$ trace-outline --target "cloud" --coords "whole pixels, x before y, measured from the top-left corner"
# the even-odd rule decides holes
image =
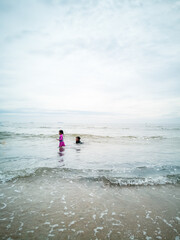
[[[179,12],[180,4],[179,0],[171,1],[144,1],[140,0],[126,1],[109,0],[101,1],[71,1],[50,0],[19,1],[15,3],[9,0],[5,1],[1,0],[0,5],[1,10],[0,23],[1,36],[0,41],[1,58],[0,63],[1,108],[5,110],[16,108],[41,109],[57,111],[61,110],[106,112],[126,115],[133,118],[138,116],[156,118],[170,114],[176,118],[179,110],[179,92],[180,88],[179,79],[180,47],[179,40],[180,36],[179,31]]]

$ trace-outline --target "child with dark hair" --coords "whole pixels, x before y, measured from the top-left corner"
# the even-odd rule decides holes
[[[83,143],[79,140],[81,139],[78,135],[76,138],[76,144],[81,144]]]
[[[64,134],[63,130],[59,130],[59,140],[58,138],[59,142],[59,147],[61,147],[65,146],[65,144],[63,138],[63,134]]]

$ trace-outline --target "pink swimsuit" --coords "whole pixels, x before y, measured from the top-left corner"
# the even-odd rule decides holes
[[[65,146],[65,144],[63,140],[63,135],[60,135],[59,138],[59,147]]]

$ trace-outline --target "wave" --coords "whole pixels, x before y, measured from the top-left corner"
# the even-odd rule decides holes
[[[163,125],[165,126],[161,125],[146,125],[145,127],[149,129],[155,130],[159,129],[157,130],[171,131],[179,131],[180,129],[179,123],[178,125],[167,126]]]
[[[57,138],[57,134],[35,134],[21,133],[11,132],[3,131],[5,132],[0,132],[0,140],[3,140],[9,138],[13,138],[17,137],[24,138]]]
[[[9,132],[3,131],[5,132],[0,132],[0,140],[4,140],[9,138],[13,138],[17,137],[25,139],[24,138],[54,138],[54,139],[58,138],[58,134],[35,134],[21,133]],[[114,137],[108,136],[104,136],[89,134],[81,134],[80,136],[84,139],[111,139]],[[76,137],[80,135],[78,134],[65,134],[64,137],[74,138]]]
[[[160,140],[167,139],[166,137],[162,136],[140,136],[128,135],[112,136],[108,136],[89,134],[81,134],[80,135],[82,139],[91,139],[98,140],[96,139],[103,140],[101,139],[108,140],[112,139],[119,140],[117,139],[128,140]],[[58,134],[39,134],[23,133],[11,132],[5,131],[1,131],[0,134],[0,140],[4,140],[10,138],[21,138],[25,139],[32,138],[52,138],[56,139],[58,136]],[[79,135],[79,134],[73,133],[68,133],[64,135],[65,137],[74,138]]]
[[[161,130],[170,131],[180,131],[180,128],[179,127],[169,128],[164,127],[160,127]]]
[[[63,179],[67,180],[93,182],[100,183],[104,185],[113,186],[125,187],[134,186],[148,186],[157,185],[176,184],[180,184],[180,174],[170,174],[159,176],[146,177],[138,176],[124,177],[120,175],[122,174],[116,171],[108,170],[102,170],[82,169],[60,168],[53,168],[41,167],[43,168],[27,169],[20,170],[14,171],[9,171],[5,173],[0,172],[0,181],[1,183],[21,180],[22,179],[29,181],[32,181],[32,178],[37,177],[48,179],[57,179],[55,180]]]
[[[149,177],[149,178],[136,177],[128,178],[111,178],[103,176],[104,177],[90,178],[88,179],[92,181],[102,182],[106,185],[113,186],[119,186],[121,187],[126,186],[130,187],[137,186],[150,186],[161,185],[172,184],[176,184],[180,183],[180,175],[171,175],[164,177],[164,176],[153,178]]]

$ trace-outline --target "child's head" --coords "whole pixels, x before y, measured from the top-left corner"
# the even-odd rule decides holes
[[[64,130],[59,130],[59,135],[64,134],[63,131]]]
[[[80,139],[81,139],[78,135],[76,138],[76,143],[80,143]]]

